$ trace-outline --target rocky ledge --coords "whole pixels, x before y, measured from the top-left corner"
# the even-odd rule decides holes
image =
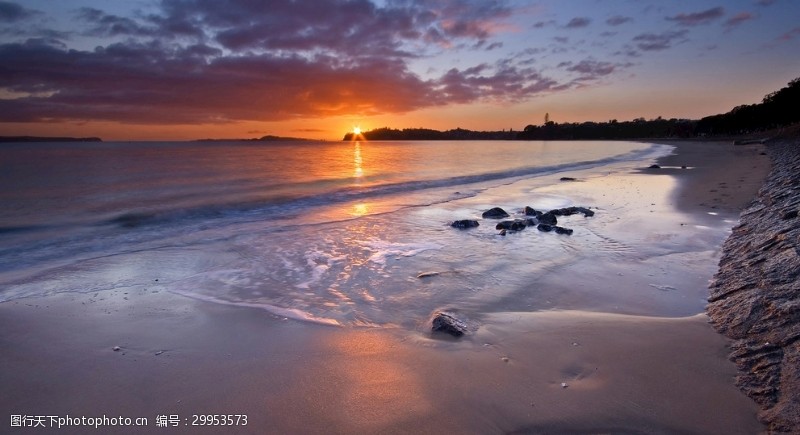
[[[716,329],[733,340],[731,358],[738,366],[737,386],[761,406],[759,417],[771,433],[800,433],[800,217],[800,139],[769,144],[768,152],[773,162],[773,169],[753,202],[741,214],[740,221],[723,245],[723,253],[715,279],[711,284],[707,311]]]

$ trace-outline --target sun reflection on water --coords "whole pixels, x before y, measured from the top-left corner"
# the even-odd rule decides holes
[[[363,175],[363,170],[362,166],[363,162],[361,154],[361,147],[360,142],[356,141],[354,144],[354,172],[353,176],[356,178],[361,178]]]
[[[352,210],[351,214],[355,216],[363,216],[369,213],[369,208],[367,204],[365,203],[356,203],[358,204],[354,204]]]

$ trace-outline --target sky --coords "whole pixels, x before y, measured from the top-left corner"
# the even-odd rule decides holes
[[[516,130],[543,123],[546,112],[555,123],[660,117],[696,119],[756,102],[800,75],[800,0],[543,0],[539,1],[467,0],[42,0],[0,1],[0,135],[98,136],[106,140],[188,140],[202,138],[247,138],[273,135],[338,140],[358,125],[363,131],[379,127],[490,130]]]

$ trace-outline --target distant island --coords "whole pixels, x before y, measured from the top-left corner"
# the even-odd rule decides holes
[[[745,135],[779,129],[800,122],[800,112],[796,107],[800,99],[800,78],[795,78],[785,87],[764,97],[761,103],[737,106],[727,113],[704,117],[700,120],[659,118],[647,120],[643,118],[620,122],[615,119],[605,122],[557,123],[549,119],[549,115],[545,115],[545,122],[541,125],[528,125],[519,131],[472,131],[459,128],[452,130],[443,131],[421,128],[415,128],[398,130],[386,127],[363,132],[359,136],[366,140],[620,140],[666,138],[715,138]],[[355,133],[349,132],[344,135],[343,141],[352,141]]]
[[[0,143],[19,142],[24,142],[28,143],[37,142],[102,142],[102,139],[97,137],[86,137],[82,138],[70,137],[49,137],[27,136],[0,136]]]
[[[195,140],[195,142],[208,142],[231,141],[237,141],[260,142],[267,142],[290,141],[301,141],[305,142],[322,141],[320,140],[310,139],[304,138],[290,137],[286,137],[271,135],[267,135],[259,138],[254,138],[246,139],[242,138],[222,139],[216,139],[212,138],[200,139]]]

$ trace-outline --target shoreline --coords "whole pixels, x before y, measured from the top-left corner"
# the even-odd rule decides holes
[[[476,334],[458,341],[434,339],[423,332],[386,328],[340,328],[287,320],[259,309],[218,305],[145,288],[136,292],[122,289],[98,293],[74,293],[0,303],[0,342],[6,350],[0,356],[0,386],[9,393],[0,398],[0,406],[11,414],[149,417],[152,428],[156,415],[248,414],[251,425],[234,429],[234,433],[375,433],[394,433],[448,431],[462,433],[567,432],[571,431],[673,433],[683,431],[713,433],[754,433],[763,429],[754,416],[758,407],[734,387],[735,366],[726,359],[728,341],[712,329],[705,314],[672,318],[580,311],[490,312]],[[758,171],[744,181],[725,164],[707,165],[706,161],[752,164],[728,144],[693,149],[695,143],[678,145],[677,154],[659,159],[661,166],[686,165],[695,169],[643,170],[639,172],[675,175],[679,186],[670,205],[681,209],[699,222],[717,222],[734,213],[741,201],[748,201],[746,186],[757,183]],[[221,433],[219,428],[183,426],[177,432]],[[131,428],[107,428],[109,433],[132,433]],[[732,194],[713,187],[725,182]],[[82,428],[67,428],[65,433],[83,433]]]

